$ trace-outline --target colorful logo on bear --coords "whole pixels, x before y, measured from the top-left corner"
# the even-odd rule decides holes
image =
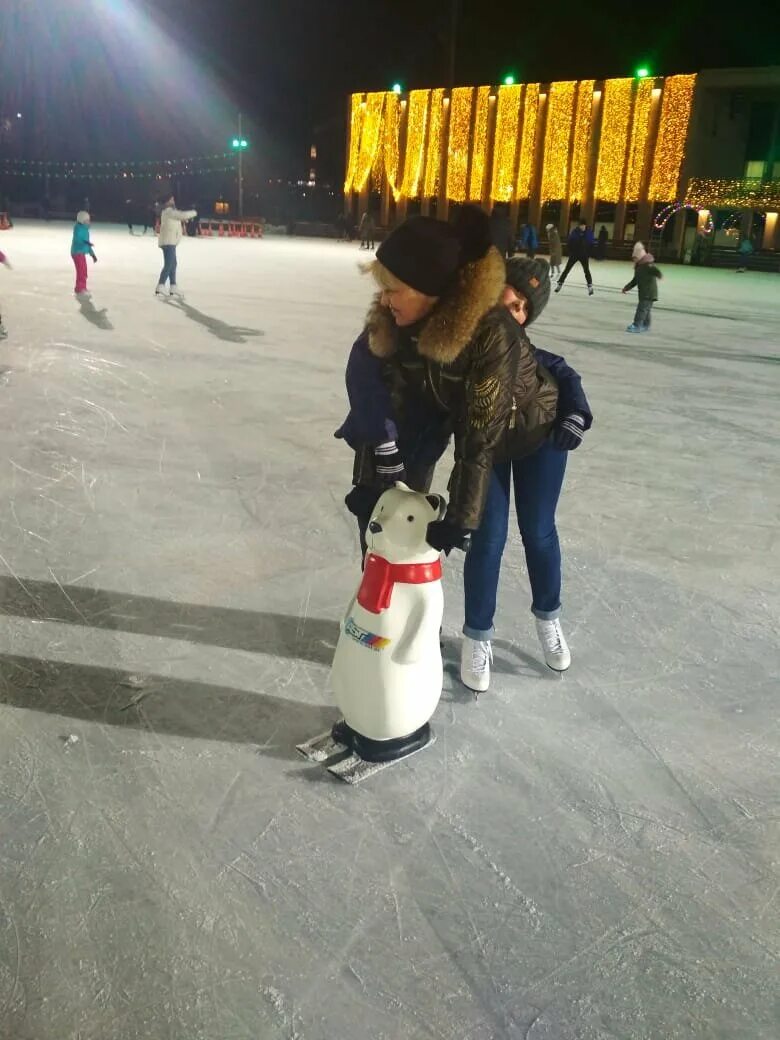
[[[363,646],[374,651],[384,651],[389,645],[392,640],[371,633],[357,625],[352,617],[346,620],[344,627],[345,634]]]

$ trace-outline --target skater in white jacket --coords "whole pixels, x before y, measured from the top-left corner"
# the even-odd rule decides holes
[[[194,210],[179,210],[175,208],[175,197],[171,195],[163,200],[160,216],[160,227],[158,239],[158,245],[163,250],[164,263],[155,292],[158,296],[167,296],[166,282],[170,281],[170,295],[181,297],[182,295],[177,286],[176,279],[177,263],[176,248],[182,237],[182,222],[195,218],[198,213]]]

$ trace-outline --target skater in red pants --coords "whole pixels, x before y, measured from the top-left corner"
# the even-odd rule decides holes
[[[98,262],[89,235],[90,214],[83,210],[78,212],[73,231],[71,254],[76,271],[76,282],[74,292],[80,298],[89,299],[91,294],[87,290],[87,267],[86,258],[89,254],[94,262]]]
[[[0,250],[0,263],[8,269],[11,270],[11,265],[6,255]],[[2,315],[0,315],[0,339],[3,339],[7,337],[8,333],[2,321]]]

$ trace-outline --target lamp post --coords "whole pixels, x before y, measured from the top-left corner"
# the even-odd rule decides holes
[[[238,115],[238,136],[233,138],[232,143],[232,148],[238,152],[238,213],[239,219],[243,219],[243,152],[248,146],[248,140],[242,136],[242,116],[240,112]]]

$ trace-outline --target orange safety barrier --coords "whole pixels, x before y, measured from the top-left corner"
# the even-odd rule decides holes
[[[263,223],[255,221],[243,221],[203,220],[198,223],[198,236],[213,237],[215,234],[220,237],[263,238],[264,234]]]
[[[5,230],[10,229],[12,225],[9,220],[7,212],[2,212],[0,215],[0,230]]]

